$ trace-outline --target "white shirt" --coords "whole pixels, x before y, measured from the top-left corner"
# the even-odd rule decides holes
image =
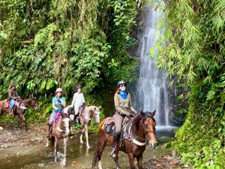
[[[75,93],[73,97],[72,105],[73,107],[76,106],[80,106],[84,104],[82,103],[85,103],[84,97],[83,93]]]

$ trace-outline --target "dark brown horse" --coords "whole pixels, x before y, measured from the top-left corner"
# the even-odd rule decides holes
[[[26,120],[23,114],[26,110],[27,109],[23,109],[17,106],[15,106],[14,115],[18,116],[19,117],[18,126],[23,122],[24,122],[25,128],[26,131],[27,129],[27,125]],[[27,108],[34,108],[36,110],[38,108],[37,101],[33,99],[25,99],[27,100],[22,100],[21,103],[22,104]],[[10,111],[8,107],[4,107],[5,101],[6,100],[0,100],[0,115],[4,114],[2,113],[6,113],[10,114]]]
[[[130,166],[131,169],[135,169],[134,160],[136,157],[138,166],[139,169],[143,169],[142,164],[143,153],[145,150],[146,146],[146,142],[148,139],[150,146],[154,147],[155,143],[156,145],[155,128],[155,122],[154,118],[155,112],[156,111],[152,112],[141,113],[132,119],[131,123],[130,132],[130,139],[125,139],[124,141],[124,145],[125,149],[123,151],[128,155]],[[102,169],[101,161],[101,157],[107,142],[111,144],[113,143],[113,137],[110,135],[104,132],[103,128],[102,130],[104,124],[107,120],[108,119],[104,119],[99,126],[99,130],[97,144],[92,163],[92,168],[94,168],[98,162],[98,165],[99,169]],[[116,168],[119,169],[120,167],[119,163],[118,162],[118,152],[123,150],[120,150],[120,141],[118,141],[116,153],[116,158],[115,156],[114,160],[116,164]]]

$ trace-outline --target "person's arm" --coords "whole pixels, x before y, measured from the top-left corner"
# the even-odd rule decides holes
[[[128,93],[129,101],[130,110],[136,114],[138,114],[138,112],[133,108],[135,107],[132,107],[131,95],[129,94]]]
[[[66,103],[65,98],[62,98],[62,102],[60,103],[64,109],[66,107]]]
[[[72,102],[72,106],[74,109],[76,97],[74,93]]]
[[[54,97],[52,100],[52,105],[53,109],[57,111],[58,109],[55,105],[55,104],[57,100],[56,101]]]
[[[85,102],[85,101],[83,93],[82,92],[83,102],[84,104]]]
[[[128,111],[124,108],[119,105],[119,99],[117,94],[115,94],[114,98],[115,108],[118,113],[122,115],[130,116],[130,112]]]
[[[9,90],[8,95],[8,97],[13,99],[17,99],[18,98],[13,95],[13,91]]]

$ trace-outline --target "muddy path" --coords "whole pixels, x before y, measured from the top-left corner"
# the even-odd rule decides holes
[[[17,130],[13,124],[0,123],[4,130],[0,130],[0,169],[17,169],[21,168],[23,169],[42,168],[53,169],[61,168],[60,163],[53,163],[53,147],[45,148],[45,125],[29,125],[29,129],[27,132],[21,129]],[[91,149],[87,151],[85,145],[79,145],[79,131],[75,131],[75,135],[70,139],[68,147],[67,165],[66,165],[65,169],[86,169],[90,168],[94,150],[95,144],[96,134],[90,134],[90,141]],[[166,140],[161,138],[161,143],[153,150],[148,147],[144,154],[144,169],[164,169],[182,168],[179,164],[179,159],[171,157],[169,150],[166,149],[166,144],[162,144]],[[105,151],[103,155],[102,163],[105,169],[111,169],[115,168],[114,163],[110,155],[111,147],[107,146]],[[128,157],[123,153],[119,153],[119,159],[122,169],[126,169],[129,168]],[[60,144],[60,150],[62,153],[62,147]]]

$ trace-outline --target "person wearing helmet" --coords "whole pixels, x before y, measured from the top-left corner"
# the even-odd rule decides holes
[[[14,115],[14,112],[15,102],[18,98],[19,100],[19,96],[16,91],[16,86],[17,85],[14,84],[10,85],[10,87],[8,93],[8,101],[11,103],[9,105],[10,115]]]
[[[77,117],[79,117],[81,112],[83,111],[85,103],[85,101],[83,93],[80,91],[82,90],[81,87],[82,89],[81,85],[79,85],[75,88],[75,92],[73,97],[72,106],[74,108],[75,112],[75,120],[78,121]]]
[[[116,132],[116,136],[114,136],[114,138],[112,148],[113,148],[111,153],[112,157],[115,157],[116,155],[115,153],[118,139],[120,138],[120,134],[124,117],[129,116],[134,116],[138,113],[137,112],[132,106],[131,101],[131,97],[130,93],[127,92],[126,87],[126,82],[122,80],[117,83],[117,90],[114,97],[114,101],[116,112],[113,116],[115,120]]]
[[[59,112],[63,110],[66,106],[66,102],[64,97],[62,97],[62,92],[63,92],[62,88],[57,88],[55,92],[56,94],[54,98],[52,100],[52,104],[53,110],[50,116],[49,122],[49,126],[47,130],[48,130],[47,133],[47,137],[50,137],[51,128],[54,121],[54,116]]]

